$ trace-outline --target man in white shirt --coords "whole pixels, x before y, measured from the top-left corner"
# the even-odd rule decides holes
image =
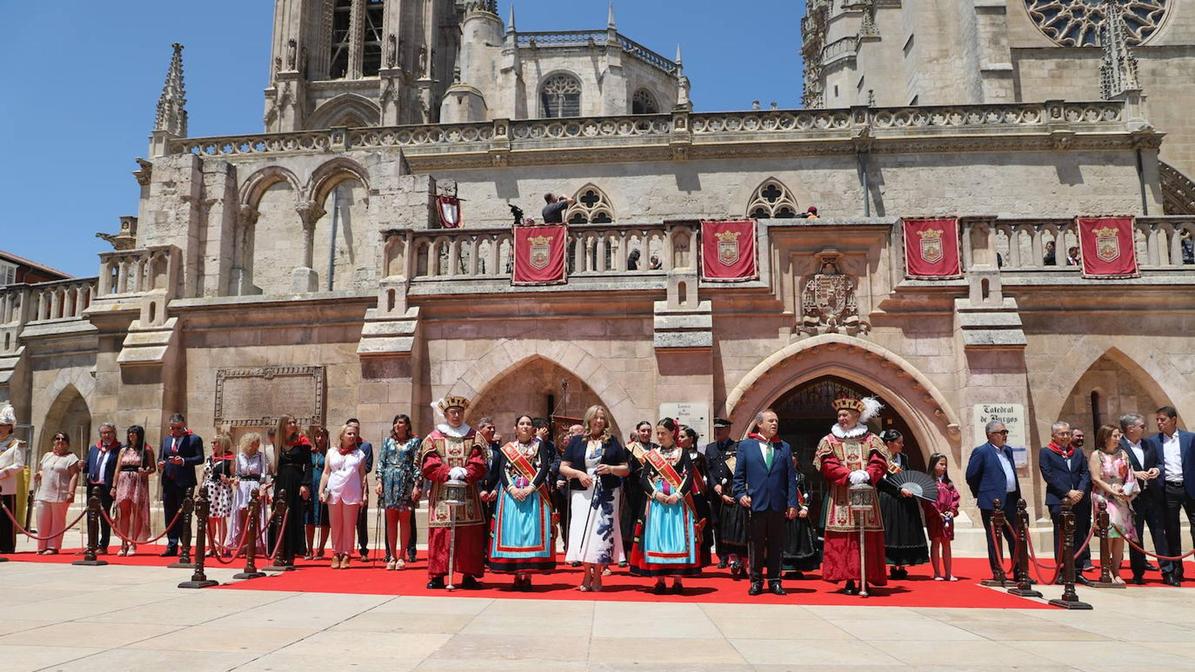
[[[1184,510],[1195,536],[1195,434],[1177,429],[1177,410],[1172,406],[1163,406],[1157,410],[1155,418],[1159,432],[1153,440],[1159,448],[1159,464],[1160,478],[1163,482],[1165,495],[1165,506],[1163,522],[1165,528],[1166,546],[1170,555],[1182,555],[1182,549],[1179,510]],[[1183,579],[1183,569],[1181,561],[1162,564],[1164,583],[1178,587]]]
[[[1167,556],[1163,516],[1165,505],[1165,494],[1163,482],[1160,478],[1159,457],[1157,448],[1149,438],[1145,437],[1145,420],[1140,414],[1127,414],[1119,419],[1122,432],[1121,447],[1127,454],[1132,468],[1141,488],[1140,494],[1133,500],[1134,526],[1144,547],[1144,532],[1147,524],[1153,541],[1156,555]],[[1144,553],[1131,546],[1129,552],[1133,577],[1132,582],[1143,586],[1145,571],[1157,571],[1157,567],[1149,564]]]

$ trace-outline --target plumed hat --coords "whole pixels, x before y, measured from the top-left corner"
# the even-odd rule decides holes
[[[437,401],[434,405],[436,409],[440,414],[444,414],[449,409],[454,407],[459,408],[463,411],[467,409],[470,404],[469,399],[463,396],[455,395],[448,396]]]
[[[16,425],[16,420],[15,409],[9,402],[0,403],[0,425]]]
[[[860,399],[847,395],[841,395],[834,400],[832,404],[835,411],[850,410],[859,414],[859,422],[865,424],[877,416],[884,406],[874,397],[867,397]]]

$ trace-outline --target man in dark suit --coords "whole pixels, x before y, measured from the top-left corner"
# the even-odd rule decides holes
[[[169,418],[169,433],[161,442],[158,469],[161,476],[162,494],[165,522],[169,526],[180,508],[187,489],[196,487],[195,467],[203,463],[204,459],[202,439],[188,430],[184,416],[176,412]],[[182,527],[181,518],[167,529],[168,547],[160,556],[165,557],[178,555],[178,545]]]
[[[999,563],[996,544],[1000,538],[994,540],[991,531],[991,520],[996,507],[995,503],[998,499],[1010,525],[1015,528],[1018,524],[1016,513],[1021,492],[1011,449],[1006,446],[1009,431],[1001,421],[991,421],[984,427],[988,442],[973,449],[966,470],[966,480],[980,510],[988,551],[989,563],[994,576]],[[1013,531],[1006,526],[1002,532],[1009,549],[1015,546]]]
[[[751,560],[749,596],[762,593],[763,565],[766,561],[769,591],[777,595],[786,595],[781,583],[782,552],[785,535],[785,517],[792,519],[797,516],[798,508],[797,484],[790,445],[778,439],[778,416],[770,409],[757,415],[755,421],[756,431],[739,444],[733,482],[733,493],[739,504],[750,509]]]
[[[120,447],[115,426],[106,422],[100,425],[100,440],[88,448],[84,477],[85,477],[87,500],[94,496],[99,498],[102,509],[110,514],[113,504],[112,488],[113,488]],[[98,541],[97,552],[101,554],[107,554],[110,541],[111,528],[106,517],[101,516],[99,521],[100,525],[100,536]]]
[[[1134,473],[1141,487],[1141,492],[1133,501],[1134,525],[1143,546],[1145,528],[1147,524],[1154,543],[1155,553],[1160,556],[1167,556],[1163,514],[1165,507],[1165,491],[1163,482],[1160,478],[1159,456],[1157,448],[1152,441],[1145,437],[1145,419],[1139,414],[1126,414],[1119,420],[1122,433],[1121,446],[1128,455]],[[1144,572],[1156,571],[1158,567],[1151,567],[1147,561],[1145,554],[1130,545],[1129,552],[1133,584],[1144,585]]]
[[[1195,434],[1177,429],[1177,410],[1172,406],[1163,406],[1157,410],[1155,418],[1159,432],[1152,441],[1159,450],[1159,465],[1160,479],[1163,483],[1165,507],[1163,517],[1168,555],[1177,556],[1182,554],[1181,532],[1179,518],[1180,509],[1185,511],[1195,542]],[[1183,579],[1183,567],[1181,562],[1162,562],[1163,581],[1170,585],[1178,587]]]
[[[1045,502],[1050,511],[1054,534],[1054,558],[1059,566],[1062,562],[1063,528],[1061,510],[1064,503],[1071,505],[1075,520],[1072,547],[1075,554],[1076,582],[1088,585],[1088,580],[1079,572],[1091,563],[1089,546],[1080,549],[1080,545],[1087,539],[1091,524],[1091,501],[1090,497],[1092,482],[1086,456],[1081,449],[1071,445],[1072,431],[1069,423],[1058,421],[1051,426],[1051,442],[1039,451],[1039,470],[1045,482],[1046,490]]]
[[[710,486],[709,498],[711,513],[709,525],[714,536],[715,550],[719,559],[717,568],[726,568],[730,553],[721,540],[718,522],[721,517],[720,512],[724,503],[723,496],[729,496],[729,493],[722,493],[721,477],[724,470],[725,453],[736,443],[730,438],[731,422],[722,418],[715,418],[713,424],[715,441],[707,445],[704,452],[710,471]]]

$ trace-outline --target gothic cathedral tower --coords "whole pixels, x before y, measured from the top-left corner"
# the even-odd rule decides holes
[[[323,128],[428,123],[436,123],[444,93],[453,80],[460,39],[460,14],[463,10],[455,0],[276,0],[269,83],[265,91],[264,127],[271,133]]]

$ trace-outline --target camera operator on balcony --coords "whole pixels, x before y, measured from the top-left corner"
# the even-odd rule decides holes
[[[552,224],[559,224],[563,223],[563,216],[566,210],[576,202],[573,198],[562,195],[555,195],[547,192],[544,196],[546,203],[542,211],[543,223],[547,225]]]

